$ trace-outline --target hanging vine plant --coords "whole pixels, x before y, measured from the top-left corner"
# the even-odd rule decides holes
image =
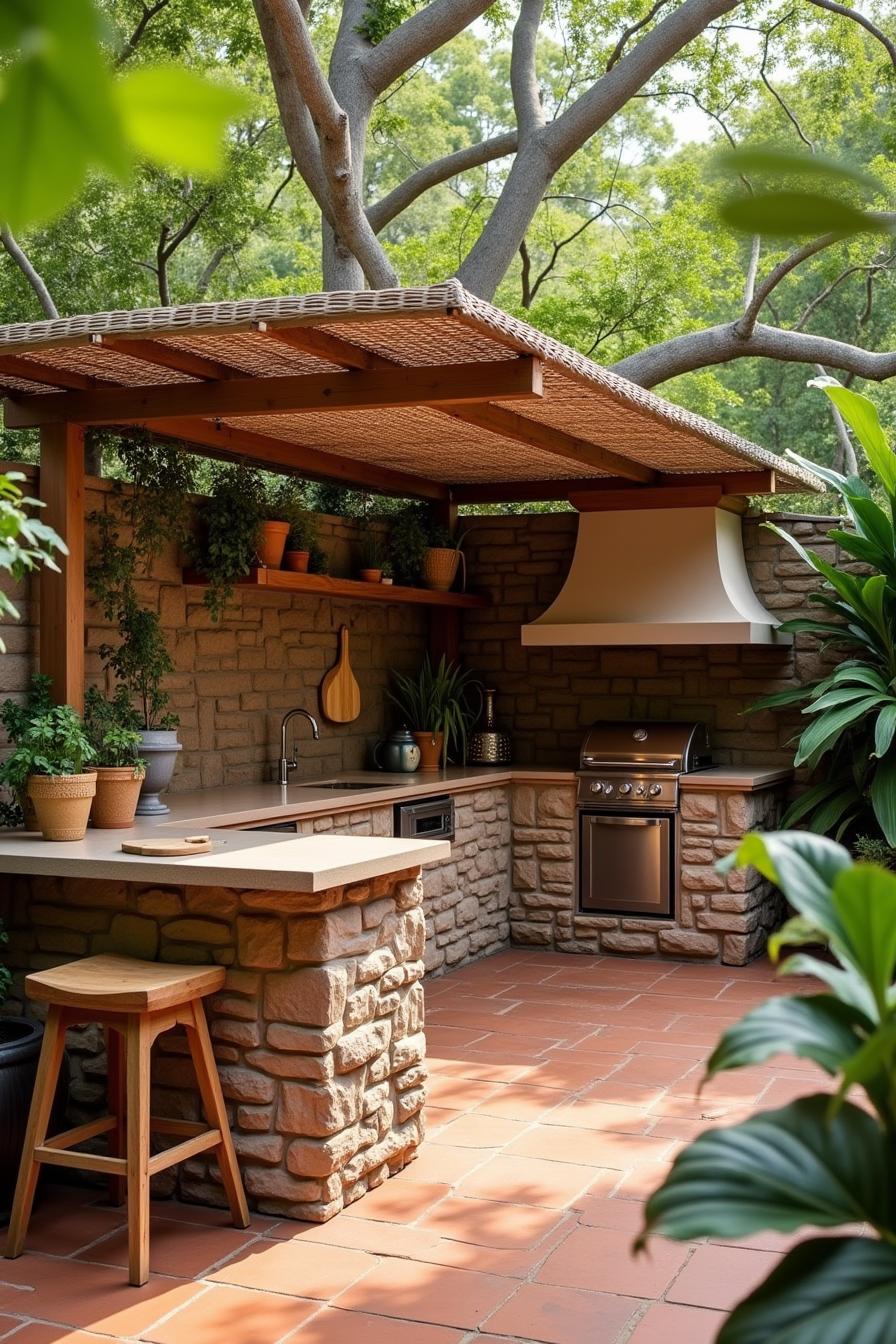
[[[209,582],[203,599],[214,620],[219,621],[233,593],[236,581],[248,573],[255,559],[266,500],[264,481],[261,472],[242,463],[221,467],[216,473],[211,494],[199,504],[200,537],[195,556],[195,568]]]

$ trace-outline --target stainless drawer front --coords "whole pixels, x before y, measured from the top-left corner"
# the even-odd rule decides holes
[[[673,908],[673,892],[671,880],[674,837],[674,816],[626,816],[582,811],[580,815],[580,854],[579,877],[580,909],[585,912],[628,913],[635,915],[670,916]]]
[[[420,800],[416,802],[395,804],[393,834],[403,837],[423,839],[455,839],[454,798],[441,796],[436,798]]]

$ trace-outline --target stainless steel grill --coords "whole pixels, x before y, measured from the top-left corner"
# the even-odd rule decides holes
[[[677,817],[680,775],[709,767],[712,762],[706,725],[699,722],[596,722],[588,731],[581,746],[578,776],[578,874],[579,906],[582,912],[644,915],[668,918],[673,912],[676,886]]]

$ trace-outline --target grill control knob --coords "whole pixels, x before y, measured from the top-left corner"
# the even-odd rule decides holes
[[[590,787],[592,793],[599,794],[603,791],[603,787],[602,783],[598,782],[593,782]]]
[[[603,786],[605,794],[610,795],[614,792],[614,785],[608,782]]]
[[[632,785],[629,783],[622,783],[619,787],[619,791],[620,795],[626,796],[632,793]]]
[[[643,796],[646,791],[644,783],[639,783],[636,787],[635,792],[637,796]]]
[[[654,783],[650,785],[648,792],[650,797],[656,797],[662,793],[662,786],[658,783]]]

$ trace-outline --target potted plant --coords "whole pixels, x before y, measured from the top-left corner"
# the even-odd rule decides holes
[[[422,579],[427,588],[439,591],[449,591],[455,582],[459,565],[462,569],[462,590],[466,585],[466,569],[465,558],[461,548],[465,533],[454,539],[450,530],[435,525],[431,530],[428,545],[424,551],[422,565]]]
[[[394,689],[387,694],[399,711],[402,720],[411,724],[413,737],[421,751],[421,770],[433,770],[447,766],[450,753],[459,763],[465,761],[468,732],[479,711],[471,705],[472,690],[475,684],[470,674],[443,656],[435,667],[427,653],[415,677],[393,672]]]
[[[21,745],[31,720],[48,712],[53,706],[51,692],[52,679],[45,675],[36,673],[31,676],[24,702],[10,698],[4,701],[0,711],[0,720],[12,748]],[[24,782],[14,783],[10,780],[8,758],[0,767],[0,782],[8,786],[14,801],[3,805],[4,823],[10,827],[24,826],[28,830],[37,830],[37,821],[33,806],[25,790]]]
[[[422,576],[424,555],[430,542],[425,507],[419,504],[410,504],[396,512],[390,519],[388,550],[394,579],[400,584],[418,585]]]
[[[381,583],[388,586],[393,585],[394,573],[392,562],[388,560],[383,560],[381,568]]]
[[[211,494],[200,503],[198,509],[201,537],[195,552],[196,569],[208,582],[204,600],[215,621],[219,620],[239,578],[248,574],[257,557],[263,509],[265,505],[263,478],[258,471],[241,463],[221,468],[216,474]]]
[[[291,517],[284,558],[285,569],[294,572],[308,572],[313,546],[316,540],[317,520],[308,510],[301,508]]]
[[[21,741],[5,763],[5,778],[16,792],[25,791],[33,802],[39,828],[48,841],[71,841],[83,839],[96,786],[96,773],[85,768],[93,762],[95,753],[86,735],[82,720],[74,709],[66,705],[54,705],[43,713],[32,718],[23,732]]]
[[[20,1157],[24,1141],[43,1033],[40,1024],[23,1017],[0,1017],[0,1116],[4,1117],[0,1130],[0,1223],[5,1223],[9,1216]],[[7,998],[12,981],[8,968],[0,962],[0,1008]],[[0,948],[9,941],[5,930],[0,924]]]
[[[136,810],[136,815],[162,815],[170,810],[158,797],[169,785],[182,744],[177,739],[178,717],[166,710],[170,697],[161,687],[162,681],[174,668],[167,648],[158,612],[141,607],[132,593],[119,615],[119,627],[122,638],[118,646],[102,645],[100,651],[106,668],[112,671],[123,688],[123,694],[114,703],[137,702],[136,729],[139,739],[138,759],[146,763]]]
[[[380,583],[382,576],[382,564],[380,539],[365,519],[362,529],[359,547],[359,577],[363,582],[374,583]]]
[[[290,533],[304,507],[302,484],[295,477],[279,477],[265,491],[266,498],[263,505],[258,547],[259,560],[262,565],[269,568],[280,568]]]
[[[146,773],[145,762],[140,758],[141,734],[137,727],[138,717],[132,706],[126,687],[119,685],[113,698],[109,701],[95,688],[88,689],[85,700],[85,729],[95,753],[97,781],[96,792],[91,810],[91,824],[98,829],[122,829],[132,825],[142,783]]]

